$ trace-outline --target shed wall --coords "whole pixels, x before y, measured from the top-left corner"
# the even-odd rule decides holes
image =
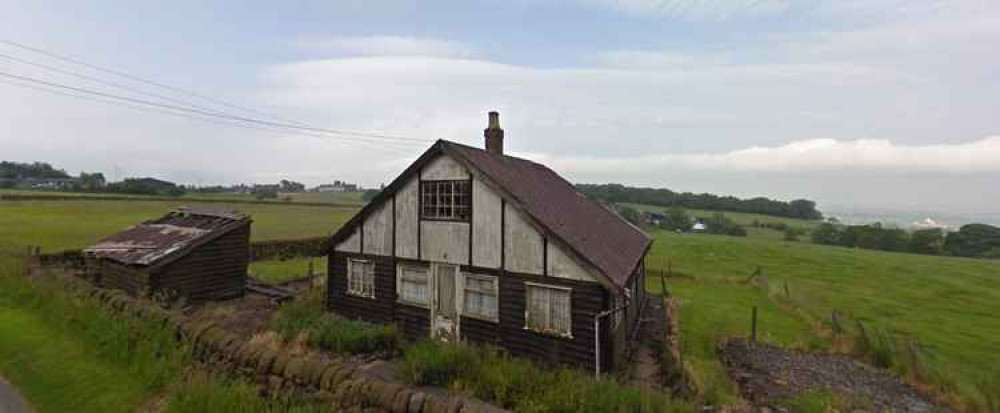
[[[250,224],[248,223],[235,229],[224,235],[196,248],[183,257],[152,273],[150,279],[153,290],[168,289],[175,291],[193,301],[200,301],[238,297],[244,295],[249,259]]]

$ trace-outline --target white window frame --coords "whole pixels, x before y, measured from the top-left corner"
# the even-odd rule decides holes
[[[375,284],[374,279],[375,265],[373,261],[369,260],[352,258],[347,258],[347,285],[346,294],[353,296],[372,299],[375,299]],[[363,274],[361,281],[361,289],[360,291],[354,288],[354,265],[359,265],[370,266],[371,272],[370,276],[367,277]],[[364,291],[364,285],[366,278],[371,282],[370,291],[367,295]]]
[[[525,282],[525,302],[524,329],[538,333],[571,339],[573,338],[572,331],[573,327],[572,312],[573,305],[572,288],[568,287],[530,282]],[[529,292],[531,288],[536,288],[566,292],[569,296],[568,304],[569,308],[567,309],[569,316],[568,331],[557,331],[547,328],[540,329],[532,327],[529,320],[531,311],[530,312],[531,301]],[[551,325],[551,315],[552,307],[551,296],[549,296],[546,312],[549,323]]]
[[[499,322],[499,278],[494,276],[470,273],[463,273],[462,294],[462,314],[463,316],[477,319],[496,323]],[[469,286],[468,279],[472,279],[484,281],[488,281],[492,283],[492,294],[494,298],[494,306],[492,315],[483,314],[479,314],[471,311],[467,308],[465,299]]]
[[[470,180],[423,180],[420,185],[419,192],[421,209],[419,213],[420,219],[431,220],[467,222],[471,222],[472,202],[472,184]],[[459,187],[465,188],[468,192],[464,196],[466,203],[459,203],[460,194]],[[431,188],[435,189],[431,192],[424,192]],[[442,191],[447,186],[448,192]]]
[[[432,288],[430,280],[431,276],[431,267],[414,264],[404,263],[397,265],[397,276],[396,281],[397,301],[403,304],[425,308],[429,308],[431,300]],[[424,282],[426,290],[426,298],[424,302],[415,301],[404,298],[403,294],[404,270],[416,270],[424,272]],[[415,281],[407,281],[410,282],[417,282]]]

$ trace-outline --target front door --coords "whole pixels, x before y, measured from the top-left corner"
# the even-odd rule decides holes
[[[433,338],[444,341],[453,342],[458,340],[459,332],[457,288],[459,271],[457,265],[439,264],[432,265],[434,281],[434,304],[432,308],[432,323],[431,334]]]

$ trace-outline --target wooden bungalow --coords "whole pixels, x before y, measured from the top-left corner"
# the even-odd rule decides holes
[[[84,250],[88,273],[94,275],[102,285],[123,290],[134,296],[149,294],[164,293],[171,297],[182,296],[195,302],[243,296],[245,289],[249,256],[250,217],[234,211],[186,208],[182,207],[160,218],[142,223],[105,238],[96,244]]]
[[[397,323],[406,335],[451,340],[466,340],[498,345],[515,355],[602,371],[619,367],[638,324],[646,296],[644,259],[652,239],[621,217],[578,192],[573,185],[544,165],[503,154],[503,134],[496,111],[490,113],[484,150],[440,139],[344,226],[328,241],[328,309],[345,316],[380,323]]]

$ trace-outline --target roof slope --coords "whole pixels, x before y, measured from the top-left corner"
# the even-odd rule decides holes
[[[439,141],[444,151],[466,161],[468,167],[479,171],[510,195],[524,211],[590,263],[599,269],[619,287],[624,287],[634,269],[645,254],[652,240],[639,229],[626,222],[618,215],[582,194],[570,183],[546,166],[520,158],[494,154],[481,149],[446,141]]]
[[[198,209],[181,207],[160,218],[145,222],[104,238],[96,244],[83,250],[86,256],[111,260],[127,265],[150,266],[164,262],[204,243],[223,235],[249,221],[249,217],[231,210]]]

